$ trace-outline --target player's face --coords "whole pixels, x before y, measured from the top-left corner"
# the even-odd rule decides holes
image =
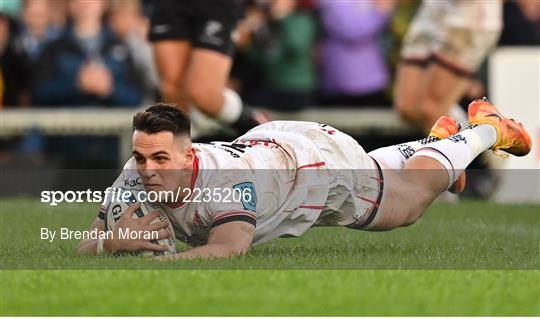
[[[133,154],[136,161],[137,170],[147,191],[169,191],[176,192],[178,188],[185,188],[190,187],[194,154],[194,150],[188,138],[176,137],[170,132],[161,132],[153,134],[148,134],[141,131],[135,131],[132,138]]]
[[[80,21],[95,20],[100,20],[107,8],[107,2],[103,0],[72,0],[70,3],[70,11],[71,17],[74,21],[76,23]]]

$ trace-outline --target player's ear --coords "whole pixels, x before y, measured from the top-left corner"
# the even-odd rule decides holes
[[[185,154],[185,161],[186,165],[191,165],[193,162],[195,155],[195,150],[191,143],[190,143],[186,150]]]

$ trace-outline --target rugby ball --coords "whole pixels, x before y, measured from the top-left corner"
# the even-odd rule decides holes
[[[169,219],[162,210],[157,203],[143,202],[134,214],[134,218],[139,218],[159,209],[161,211],[161,215],[150,222],[152,224],[161,221],[166,221],[168,224],[168,230],[171,236],[165,239],[151,240],[152,243],[161,245],[165,245],[169,248],[164,251],[143,251],[139,253],[144,256],[158,256],[176,253],[174,231]],[[116,223],[129,206],[137,202],[137,195],[140,190],[126,189],[120,189],[121,193],[127,192],[127,195],[119,196],[113,196],[113,200],[110,202],[106,211],[105,222],[106,231],[111,231]],[[125,230],[120,236],[134,236]],[[127,199],[126,201],[119,201],[118,198]],[[135,234],[136,236],[140,234]]]

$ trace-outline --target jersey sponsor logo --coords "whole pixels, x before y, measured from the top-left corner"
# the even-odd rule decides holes
[[[210,144],[214,147],[218,148],[228,153],[234,158],[240,158],[240,155],[244,153],[246,148],[251,147],[251,145],[247,145],[235,143],[219,142],[211,142]]]
[[[133,192],[129,191],[129,196],[127,200],[126,204],[131,205],[137,203],[137,200]],[[143,217],[145,215],[140,207],[135,211],[135,215],[139,218]]]
[[[254,186],[252,182],[245,182],[234,185],[233,188],[234,190],[239,192],[241,194],[245,194],[249,192],[250,196],[240,196],[242,204],[243,204],[243,208],[247,210],[256,211],[256,206],[257,202],[256,191]]]
[[[127,187],[131,187],[131,188],[142,184],[142,180],[141,177],[137,177],[136,179],[127,180],[129,179],[124,180],[124,185]]]
[[[115,224],[120,218],[122,213],[122,209],[120,204],[115,204],[112,208],[111,210],[112,216],[114,220]]]

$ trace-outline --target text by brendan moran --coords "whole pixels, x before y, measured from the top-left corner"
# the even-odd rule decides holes
[[[131,230],[128,228],[118,228],[118,234],[116,234],[112,231],[90,230],[73,230],[63,227],[58,230],[52,230],[48,228],[40,228],[40,239],[52,242],[56,239],[64,240],[77,239],[75,240],[92,239],[133,239],[154,240],[158,240],[158,231],[139,231]]]

